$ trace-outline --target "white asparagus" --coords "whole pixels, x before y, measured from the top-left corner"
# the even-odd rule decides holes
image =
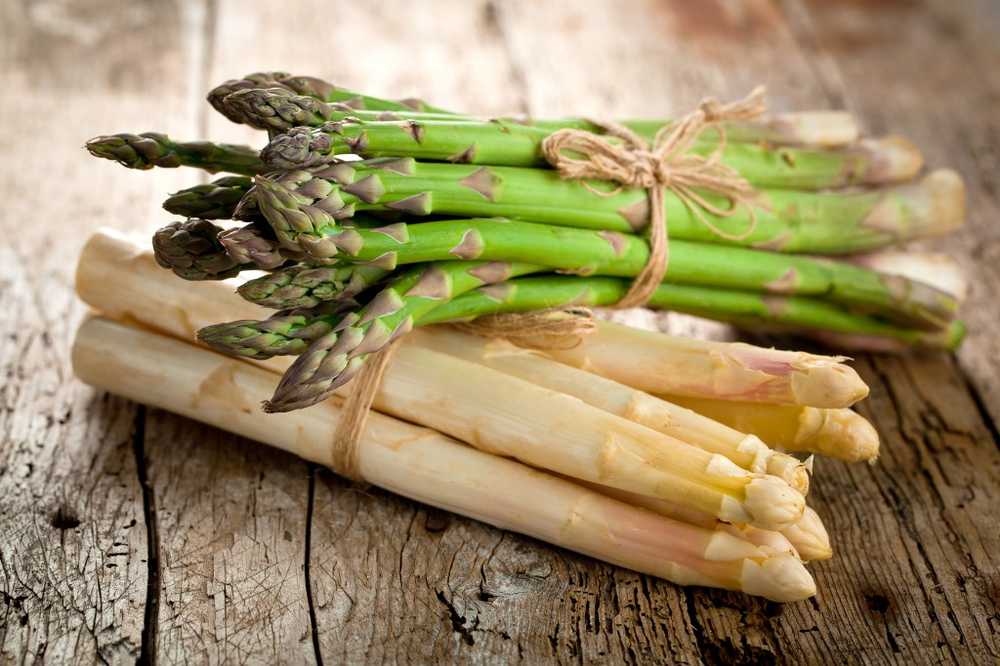
[[[731,534],[681,523],[615,500],[521,464],[472,449],[438,433],[373,412],[363,434],[358,459],[361,476],[367,481],[407,497],[553,543],[615,564],[683,584],[696,584],[740,590],[778,601],[800,600],[815,594],[815,584],[799,560],[787,553],[773,554]],[[172,411],[272,445],[321,464],[330,465],[330,436],[340,416],[339,408],[332,400],[315,408],[278,415],[265,415],[257,406],[270,393],[276,375],[262,367],[223,356],[191,344],[96,317],[82,324],[72,351],[75,373],[85,382],[138,401]]]
[[[786,552],[794,553],[804,561],[811,561],[829,559],[833,554],[829,536],[818,514],[812,508],[807,506],[803,515],[796,523],[778,531],[760,529],[749,525],[729,524],[719,522],[710,515],[682,507],[663,500],[597,484],[582,483],[596,491],[627,503],[645,508],[672,519],[709,529],[722,530],[751,542],[774,553]]]
[[[853,369],[842,362],[845,358],[763,348],[743,343],[705,341],[640,330],[608,322],[599,322],[597,331],[584,337],[574,348],[545,350],[549,355],[559,361],[589,371],[649,393],[677,395],[779,404],[798,404],[819,407],[846,407],[868,396],[868,387]]]
[[[708,451],[722,455],[746,470],[779,476],[804,495],[808,489],[809,474],[806,466],[796,458],[772,450],[757,436],[743,433],[688,409],[603,377],[549,359],[537,352],[521,348],[502,340],[489,340],[463,333],[447,327],[432,327],[410,333],[412,341],[416,344],[478,363],[536,384],[580,399],[588,404]]]
[[[402,344],[396,352],[374,401],[375,408],[447,433],[484,450],[502,453],[570,476],[670,500],[675,503],[697,509],[728,522],[750,523],[763,528],[780,528],[796,522],[802,514],[805,503],[801,494],[778,477],[747,472],[725,458],[593,407],[581,401],[503,373],[411,344]],[[84,301],[116,318],[133,319],[180,337],[191,337],[195,328],[229,315],[229,303],[233,303],[235,318],[241,318],[248,307],[236,298],[221,293],[219,283],[185,283],[159,269],[151,257],[125,241],[104,234],[93,237],[84,249],[77,272],[77,289]],[[269,366],[283,371],[290,364],[286,357],[269,360]]]
[[[879,452],[879,436],[874,426],[863,417],[850,409],[822,409],[810,407],[782,405],[764,405],[725,401],[690,398],[681,396],[669,396],[668,399],[715,420],[741,431],[754,434],[776,447],[789,451],[814,453],[850,462],[875,461]]]

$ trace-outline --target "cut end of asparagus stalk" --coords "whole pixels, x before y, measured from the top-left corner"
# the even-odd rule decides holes
[[[957,172],[949,169],[940,169],[931,173],[922,181],[929,194],[932,213],[931,218],[938,221],[933,230],[933,234],[944,234],[959,229],[964,223],[966,215],[966,190],[963,179]]]
[[[892,234],[902,240],[921,237],[942,235],[956,230],[964,224],[966,213],[966,193],[963,180],[954,170],[940,169],[930,173],[919,182],[900,186],[886,191],[881,201],[873,207],[863,224],[868,228]]]
[[[888,136],[880,138],[866,139],[859,142],[859,148],[869,159],[869,165],[865,173],[865,182],[874,184],[896,182],[910,180],[918,174],[924,165],[924,158],[917,146],[907,139],[899,136]]]
[[[950,295],[959,302],[964,301],[968,293],[968,282],[959,264],[948,255],[933,253],[925,253],[909,251],[887,251],[852,256],[847,259],[857,265],[890,275],[899,275],[914,281],[924,283]]]
[[[807,506],[800,520],[782,531],[795,548],[801,558],[806,561],[813,561],[829,559],[833,556],[833,552],[828,533],[821,519],[815,510]]]
[[[815,582],[801,561],[792,555],[783,555],[766,558],[761,563],[754,560],[744,560],[740,586],[748,593],[758,595],[777,602],[792,602],[806,599],[816,594]]]
[[[805,508],[805,501],[802,495],[780,478],[767,475],[759,475],[746,483],[743,507],[750,516],[754,525],[766,529],[781,529],[799,520]],[[726,516],[719,517],[727,520]]]
[[[856,120],[851,113],[839,111],[808,111],[777,114],[765,121],[775,134],[774,139],[786,143],[828,147],[843,146],[857,141],[860,133]]]

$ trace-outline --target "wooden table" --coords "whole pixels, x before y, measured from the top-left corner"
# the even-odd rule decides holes
[[[0,190],[3,239],[0,243],[0,434],[0,662],[99,662],[358,662],[995,663],[1000,659],[1000,435],[1000,323],[1000,236],[997,170],[1000,160],[1000,5],[989,0],[918,2],[617,1],[259,2],[228,0],[10,2],[0,3]],[[91,390],[73,379],[67,351],[84,309],[73,295],[73,265],[84,238],[100,224],[147,234],[167,218],[157,206],[164,193],[197,180],[193,172],[141,174],[88,158],[81,147],[86,137],[103,132],[162,129],[178,136],[244,140],[251,136],[216,116],[201,98],[213,83],[254,70],[279,68],[318,75],[389,96],[419,96],[473,112],[629,116],[688,109],[707,93],[730,99],[766,82],[773,108],[845,107],[860,116],[871,133],[902,132],[924,147],[930,164],[957,167],[969,183],[970,220],[962,234],[929,244],[965,259],[973,289],[965,314],[973,331],[959,354],[898,357],[860,355],[855,364],[873,389],[861,410],[883,433],[883,455],[875,466],[820,463],[813,498],[833,536],[837,556],[813,567],[821,592],[813,601],[783,606],[716,590],[684,589],[373,490],[360,490],[295,458],[187,420]],[[669,318],[673,330],[707,330],[685,318]]]

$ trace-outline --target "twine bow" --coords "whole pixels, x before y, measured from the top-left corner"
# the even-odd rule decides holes
[[[754,189],[735,169],[720,162],[726,146],[726,133],[722,123],[753,119],[765,112],[764,87],[756,87],[744,100],[724,105],[713,99],[703,100],[695,110],[674,124],[666,125],[657,132],[651,145],[629,128],[613,122],[594,122],[605,134],[575,129],[560,129],[542,141],[542,156],[566,179],[598,179],[616,182],[620,187],[610,193],[595,190],[585,183],[584,187],[601,196],[615,195],[622,187],[646,189],[649,197],[650,259],[616,307],[623,308],[645,305],[665,276],[669,260],[669,248],[665,201],[665,190],[673,192],[700,222],[721,238],[736,241],[746,238],[755,230],[757,220],[753,205]],[[705,212],[724,219],[733,215],[744,205],[750,213],[750,224],[743,233],[735,235],[720,229],[706,217]],[[717,131],[719,138],[715,149],[707,156],[692,153],[691,148],[704,131],[711,128]],[[706,199],[702,192],[714,193],[728,200],[728,207],[721,207]]]
[[[620,187],[610,193],[594,190],[585,181],[583,185],[599,196],[610,196],[624,187],[646,189],[649,197],[650,258],[616,308],[641,306],[648,301],[665,276],[669,258],[665,190],[673,192],[699,221],[720,237],[735,241],[748,237],[756,227],[756,214],[751,204],[755,190],[736,170],[720,162],[726,145],[726,132],[721,122],[755,119],[765,111],[763,87],[757,87],[742,101],[723,105],[712,99],[703,100],[698,108],[674,124],[662,127],[649,144],[629,128],[610,122],[594,122],[605,134],[573,129],[557,130],[542,142],[542,154],[564,179],[598,179],[616,182]],[[486,337],[502,337],[522,346],[553,349],[576,344],[597,327],[587,309],[578,308],[486,317],[459,326],[460,330]],[[397,341],[370,358],[353,383],[354,389],[342,406],[342,417],[333,435],[330,467],[343,476],[361,482],[359,444],[373,400]],[[730,234],[712,224],[705,212],[724,219],[735,214],[740,206],[746,206],[751,216],[748,228],[739,235]],[[711,127],[719,133],[718,145],[707,157],[690,152],[699,135]],[[711,192],[728,200],[729,206],[723,209],[705,198],[701,192]]]

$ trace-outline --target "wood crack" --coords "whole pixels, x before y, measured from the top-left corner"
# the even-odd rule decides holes
[[[160,600],[160,584],[161,570],[159,554],[160,547],[157,526],[155,494],[149,479],[145,450],[146,410],[145,405],[138,405],[133,427],[132,444],[138,479],[142,495],[144,521],[147,535],[147,584],[140,652],[138,664],[155,664]]]
[[[309,470],[308,493],[304,543],[304,575],[306,596],[309,616],[311,637],[316,663],[322,666],[323,660],[320,646],[317,617],[312,589],[311,573],[312,539],[312,529],[315,501],[317,466],[310,464]]]

